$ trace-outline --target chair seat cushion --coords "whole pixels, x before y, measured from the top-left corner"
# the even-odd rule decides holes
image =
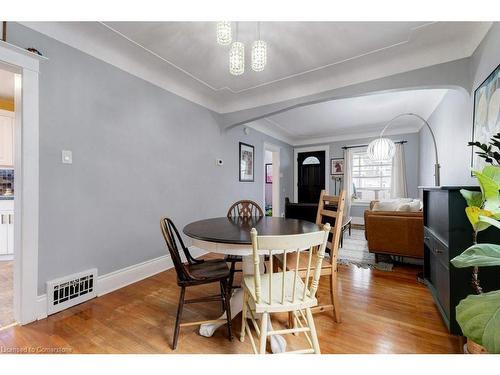
[[[316,298],[311,298],[306,290],[306,296],[303,298],[305,284],[299,276],[295,286],[295,299],[292,301],[294,279],[295,275],[295,271],[287,271],[285,274],[285,299],[283,304],[281,303],[282,299],[282,292],[283,272],[261,275],[261,303],[256,303],[255,281],[253,275],[246,275],[243,279],[242,285],[250,295],[251,306],[254,306],[257,313],[266,312],[279,312],[296,310],[316,306],[318,303]],[[271,279],[272,281],[272,301],[269,301],[269,285]]]
[[[206,281],[207,279],[216,280],[224,279],[229,277],[230,271],[225,261],[221,259],[215,259],[211,260],[206,260],[202,263],[185,266],[190,274],[197,279],[203,279]]]

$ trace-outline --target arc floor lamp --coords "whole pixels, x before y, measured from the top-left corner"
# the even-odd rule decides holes
[[[370,159],[376,161],[387,161],[393,159],[395,152],[395,144],[390,138],[383,137],[384,133],[393,122],[398,119],[405,116],[413,116],[418,118],[426,125],[429,130],[433,140],[435,155],[434,174],[435,186],[440,186],[440,167],[438,157],[437,145],[434,133],[428,122],[422,117],[414,113],[404,113],[395,117],[388,122],[387,123],[381,132],[379,137],[368,144],[367,152]]]

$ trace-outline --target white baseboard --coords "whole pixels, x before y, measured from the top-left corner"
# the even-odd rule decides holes
[[[36,319],[38,320],[46,318],[48,314],[47,303],[47,296],[48,295],[45,294],[37,296],[36,303]]]
[[[174,267],[170,255],[164,255],[157,258],[149,260],[103,275],[98,276],[96,285],[97,293],[97,297],[101,296],[159,273]],[[37,297],[36,306],[37,320],[47,318],[47,296],[44,294]],[[205,250],[191,246],[189,249],[193,257],[197,258],[207,253]]]

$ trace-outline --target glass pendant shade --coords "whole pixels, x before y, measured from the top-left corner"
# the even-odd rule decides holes
[[[252,69],[257,72],[263,71],[266,65],[267,61],[267,45],[265,41],[261,40],[258,40],[252,43],[251,61]]]
[[[217,43],[221,45],[228,45],[232,42],[232,38],[231,23],[229,22],[217,22]]]
[[[367,149],[367,153],[369,157],[372,161],[379,161],[379,162],[391,160],[394,156],[395,152],[395,145],[393,141],[387,138],[380,137],[374,140],[369,144]]]
[[[240,42],[234,42],[231,46],[229,56],[229,70],[232,75],[240,75],[244,73],[245,65],[244,44]]]

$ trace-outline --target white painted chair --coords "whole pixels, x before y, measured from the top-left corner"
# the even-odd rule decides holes
[[[258,236],[255,227],[251,231],[254,266],[254,274],[245,276],[243,280],[244,295],[242,315],[242,325],[240,339],[243,343],[247,332],[255,353],[265,354],[267,338],[272,335],[279,335],[304,333],[310,345],[308,349],[299,350],[287,353],[312,353],[321,354],[311,309],[318,304],[316,296],[326,245],[330,231],[330,224],[323,225],[323,230],[306,234],[274,236]],[[278,330],[268,330],[268,324],[271,313],[288,312],[293,314],[296,324],[293,328]],[[283,256],[285,265],[287,256],[295,254],[297,260],[295,270],[288,269],[278,272],[273,272],[273,255],[279,255]],[[261,275],[259,271],[260,256],[269,255],[269,273]],[[302,257],[306,257],[308,266],[305,273],[300,272],[299,260],[303,251]],[[258,337],[258,344],[254,340],[250,326],[246,319],[250,319]],[[261,314],[260,327],[256,320],[256,314]],[[311,264],[314,257],[316,264]]]

